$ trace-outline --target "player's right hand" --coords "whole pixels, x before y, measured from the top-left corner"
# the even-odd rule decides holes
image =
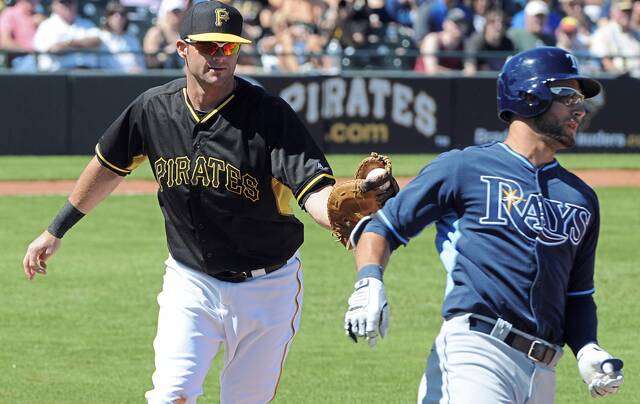
[[[27,279],[32,280],[36,274],[46,275],[47,269],[46,261],[56,252],[60,245],[61,240],[52,235],[46,230],[28,246],[23,262],[23,269]]]
[[[586,345],[579,351],[577,355],[579,371],[592,397],[602,397],[607,395],[616,393],[624,381],[622,368],[623,364],[622,360],[615,358],[597,345],[598,344],[591,343]]]
[[[354,290],[348,300],[348,309],[345,315],[344,328],[347,335],[356,343],[358,337],[365,337],[370,347],[375,346],[378,335],[385,338],[389,320],[389,309],[384,289],[384,285],[380,280],[370,277],[366,277],[356,282],[354,286]]]

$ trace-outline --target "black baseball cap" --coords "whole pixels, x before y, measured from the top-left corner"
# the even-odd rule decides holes
[[[247,44],[252,42],[242,37],[243,17],[237,9],[227,4],[214,0],[197,3],[193,5],[186,11],[181,24],[180,35],[183,40],[187,39],[192,41],[207,42],[223,42],[242,43]]]

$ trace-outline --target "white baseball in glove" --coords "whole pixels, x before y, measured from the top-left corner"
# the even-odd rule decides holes
[[[622,369],[623,365],[622,360],[615,358],[594,343],[589,343],[579,350],[576,356],[580,374],[584,382],[587,386],[592,397],[602,397],[607,395],[616,393],[624,381]]]

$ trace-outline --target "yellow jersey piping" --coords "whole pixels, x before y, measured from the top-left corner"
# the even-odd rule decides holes
[[[183,88],[183,93],[186,105],[192,116],[197,123],[204,123],[217,113],[232,100],[235,96],[235,94],[232,94],[216,108],[208,114],[201,120],[200,119],[195,111],[190,104],[187,95],[186,88]]]
[[[284,365],[284,362],[291,343],[297,332],[295,325],[295,321],[298,314],[300,310],[300,303],[298,298],[302,289],[302,283],[300,279],[300,275],[301,263],[299,259],[297,259],[299,264],[298,268],[296,272],[296,277],[298,288],[294,299],[296,307],[294,314],[290,322],[290,326],[292,334],[291,336],[285,345],[284,351],[281,359],[280,368],[273,395],[269,402],[273,401],[275,398],[281,377]]]
[[[322,173],[316,177],[311,181],[303,189],[299,194],[296,199],[299,202],[301,199],[309,189],[324,177],[335,180],[335,177],[329,174],[323,173]]]
[[[100,160],[112,169],[121,173],[126,174],[130,174],[131,170],[122,169],[114,165],[104,158],[99,149],[99,144],[97,144],[95,148],[96,154]]]

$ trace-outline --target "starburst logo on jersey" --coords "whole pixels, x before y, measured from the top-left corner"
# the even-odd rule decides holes
[[[485,215],[478,221],[484,225],[511,225],[516,228],[519,233],[531,240],[536,240],[547,245],[559,245],[568,241],[577,246],[584,236],[590,222],[591,212],[584,207],[571,203],[545,198],[540,193],[532,193],[525,197],[522,187],[516,181],[500,177],[488,176],[481,176],[480,180],[485,184],[486,194],[486,202]]]
[[[501,199],[507,203],[507,211],[510,212],[513,205],[518,203],[524,199],[516,194],[518,194],[518,190],[514,189],[513,190],[507,191],[508,190],[503,190],[504,197]]]
[[[218,9],[215,9],[216,18],[215,25],[220,28],[223,24],[223,23],[229,21],[230,18],[228,10],[223,8],[217,8]]]

